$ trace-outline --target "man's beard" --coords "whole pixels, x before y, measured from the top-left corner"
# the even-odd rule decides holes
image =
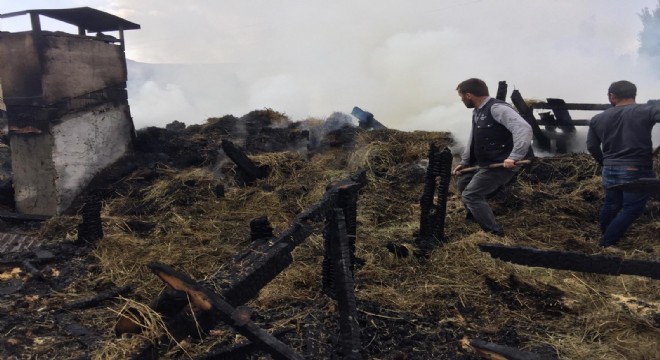
[[[463,102],[467,108],[471,109],[475,107],[474,101],[470,99],[464,99]]]

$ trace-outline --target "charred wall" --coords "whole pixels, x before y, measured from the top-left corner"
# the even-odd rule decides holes
[[[126,63],[122,47],[93,37],[54,32],[37,32],[9,33],[1,32],[0,37],[0,72],[7,111],[16,211],[29,214],[52,215],[65,213],[76,196],[80,194],[95,175],[131,150],[134,130],[126,93]]]
[[[14,33],[0,32],[0,74],[6,99],[5,100],[6,106],[15,105],[41,105],[41,80],[42,72],[34,36],[31,32]]]
[[[44,102],[50,104],[69,98],[76,98],[97,90],[113,87],[125,88],[127,76],[124,53],[120,46],[100,41],[92,37],[78,36],[66,34],[62,35],[53,34],[42,36],[43,67],[42,82]]]

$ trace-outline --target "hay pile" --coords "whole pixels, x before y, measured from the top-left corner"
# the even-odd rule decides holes
[[[94,359],[126,358],[146,338],[154,339],[162,333],[161,321],[146,306],[165,287],[145,266],[153,260],[167,264],[199,280],[207,278],[249,244],[249,221],[265,214],[277,231],[286,229],[296,214],[320,199],[328,182],[346,178],[359,168],[367,169],[369,182],[358,201],[357,256],[366,262],[356,273],[356,292],[365,357],[371,359],[471,359],[477,356],[459,347],[461,338],[476,338],[567,359],[652,359],[660,354],[660,286],[657,281],[635,276],[607,276],[520,266],[496,260],[476,247],[484,242],[599,253],[597,214],[602,198],[598,166],[586,155],[578,154],[544,158],[522,171],[504,195],[493,198],[493,207],[508,236],[496,238],[479,230],[476,224],[464,222],[465,213],[453,185],[447,206],[446,233],[449,243],[434,250],[428,260],[394,258],[385,247],[388,242],[411,243],[419,226],[419,197],[422,193],[424,170],[418,163],[426,158],[430,141],[445,146],[454,145],[449,133],[381,131],[358,132],[354,149],[332,148],[307,158],[293,151],[250,155],[252,160],[271,169],[270,176],[247,188],[233,182],[232,166],[177,169],[165,167],[136,171],[117,186],[117,195],[103,204],[104,237],[92,252],[96,265],[59,295],[61,301],[82,297],[109,286],[136,285],[135,293],[104,309],[79,310],[77,317],[82,324],[99,330],[106,339],[91,351]],[[295,332],[284,340],[303,354],[311,336],[325,358],[331,358],[337,342],[337,304],[320,292],[323,239],[317,232],[294,251],[294,263],[265,288],[248,306],[254,310],[254,320],[270,332],[294,328]],[[621,244],[625,258],[657,259],[660,204],[655,200]],[[201,342],[188,339],[173,348],[166,358],[185,358],[203,354],[216,346],[236,344],[244,340],[228,327],[220,326]],[[145,334],[115,338],[112,329],[120,311],[133,307],[148,318]],[[61,217],[50,221],[40,234],[58,241],[75,237],[75,220]],[[225,197],[216,196],[217,184],[225,185]]]

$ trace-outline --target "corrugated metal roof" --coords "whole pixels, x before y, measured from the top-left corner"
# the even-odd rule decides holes
[[[78,7],[80,8],[57,9],[36,9],[4,14],[0,14],[0,18],[5,18],[29,14],[37,14],[58,20],[84,29],[89,32],[117,31],[121,29],[126,30],[140,29],[140,25],[126,20],[111,14],[88,7]]]

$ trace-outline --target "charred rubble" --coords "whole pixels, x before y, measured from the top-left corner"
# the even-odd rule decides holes
[[[41,220],[37,235],[50,240],[29,250],[0,254],[0,306],[7,315],[0,319],[1,355],[8,357],[24,354],[74,358],[161,358],[404,359],[473,359],[496,355],[505,358],[554,359],[571,351],[547,339],[558,333],[570,342],[575,331],[578,323],[605,322],[609,314],[595,314],[583,301],[596,297],[613,316],[636,324],[637,349],[620,350],[632,356],[653,352],[653,344],[643,341],[658,328],[652,295],[656,246],[648,238],[659,209],[654,202],[641,220],[634,246],[645,250],[643,254],[600,255],[590,239],[597,231],[594,216],[598,195],[597,166],[584,156],[574,155],[539,160],[520,173],[506,198],[494,198],[494,209],[505,225],[517,230],[511,240],[494,238],[464,221],[464,211],[451,184],[452,141],[448,134],[361,129],[339,113],[325,131],[315,122],[290,123],[283,114],[262,109],[238,118],[231,116],[209,120],[207,124],[144,129],[138,132],[134,154],[92,181],[94,186],[81,197],[75,215]],[[594,259],[588,266],[537,270],[563,255],[562,247],[577,259]],[[630,284],[629,299],[614,297],[613,275]],[[614,354],[599,340],[581,345],[590,353]],[[578,293],[577,280],[601,291]],[[620,271],[593,271],[589,266],[615,267]],[[401,256],[401,246],[419,256]],[[482,250],[506,261],[495,260]]]

